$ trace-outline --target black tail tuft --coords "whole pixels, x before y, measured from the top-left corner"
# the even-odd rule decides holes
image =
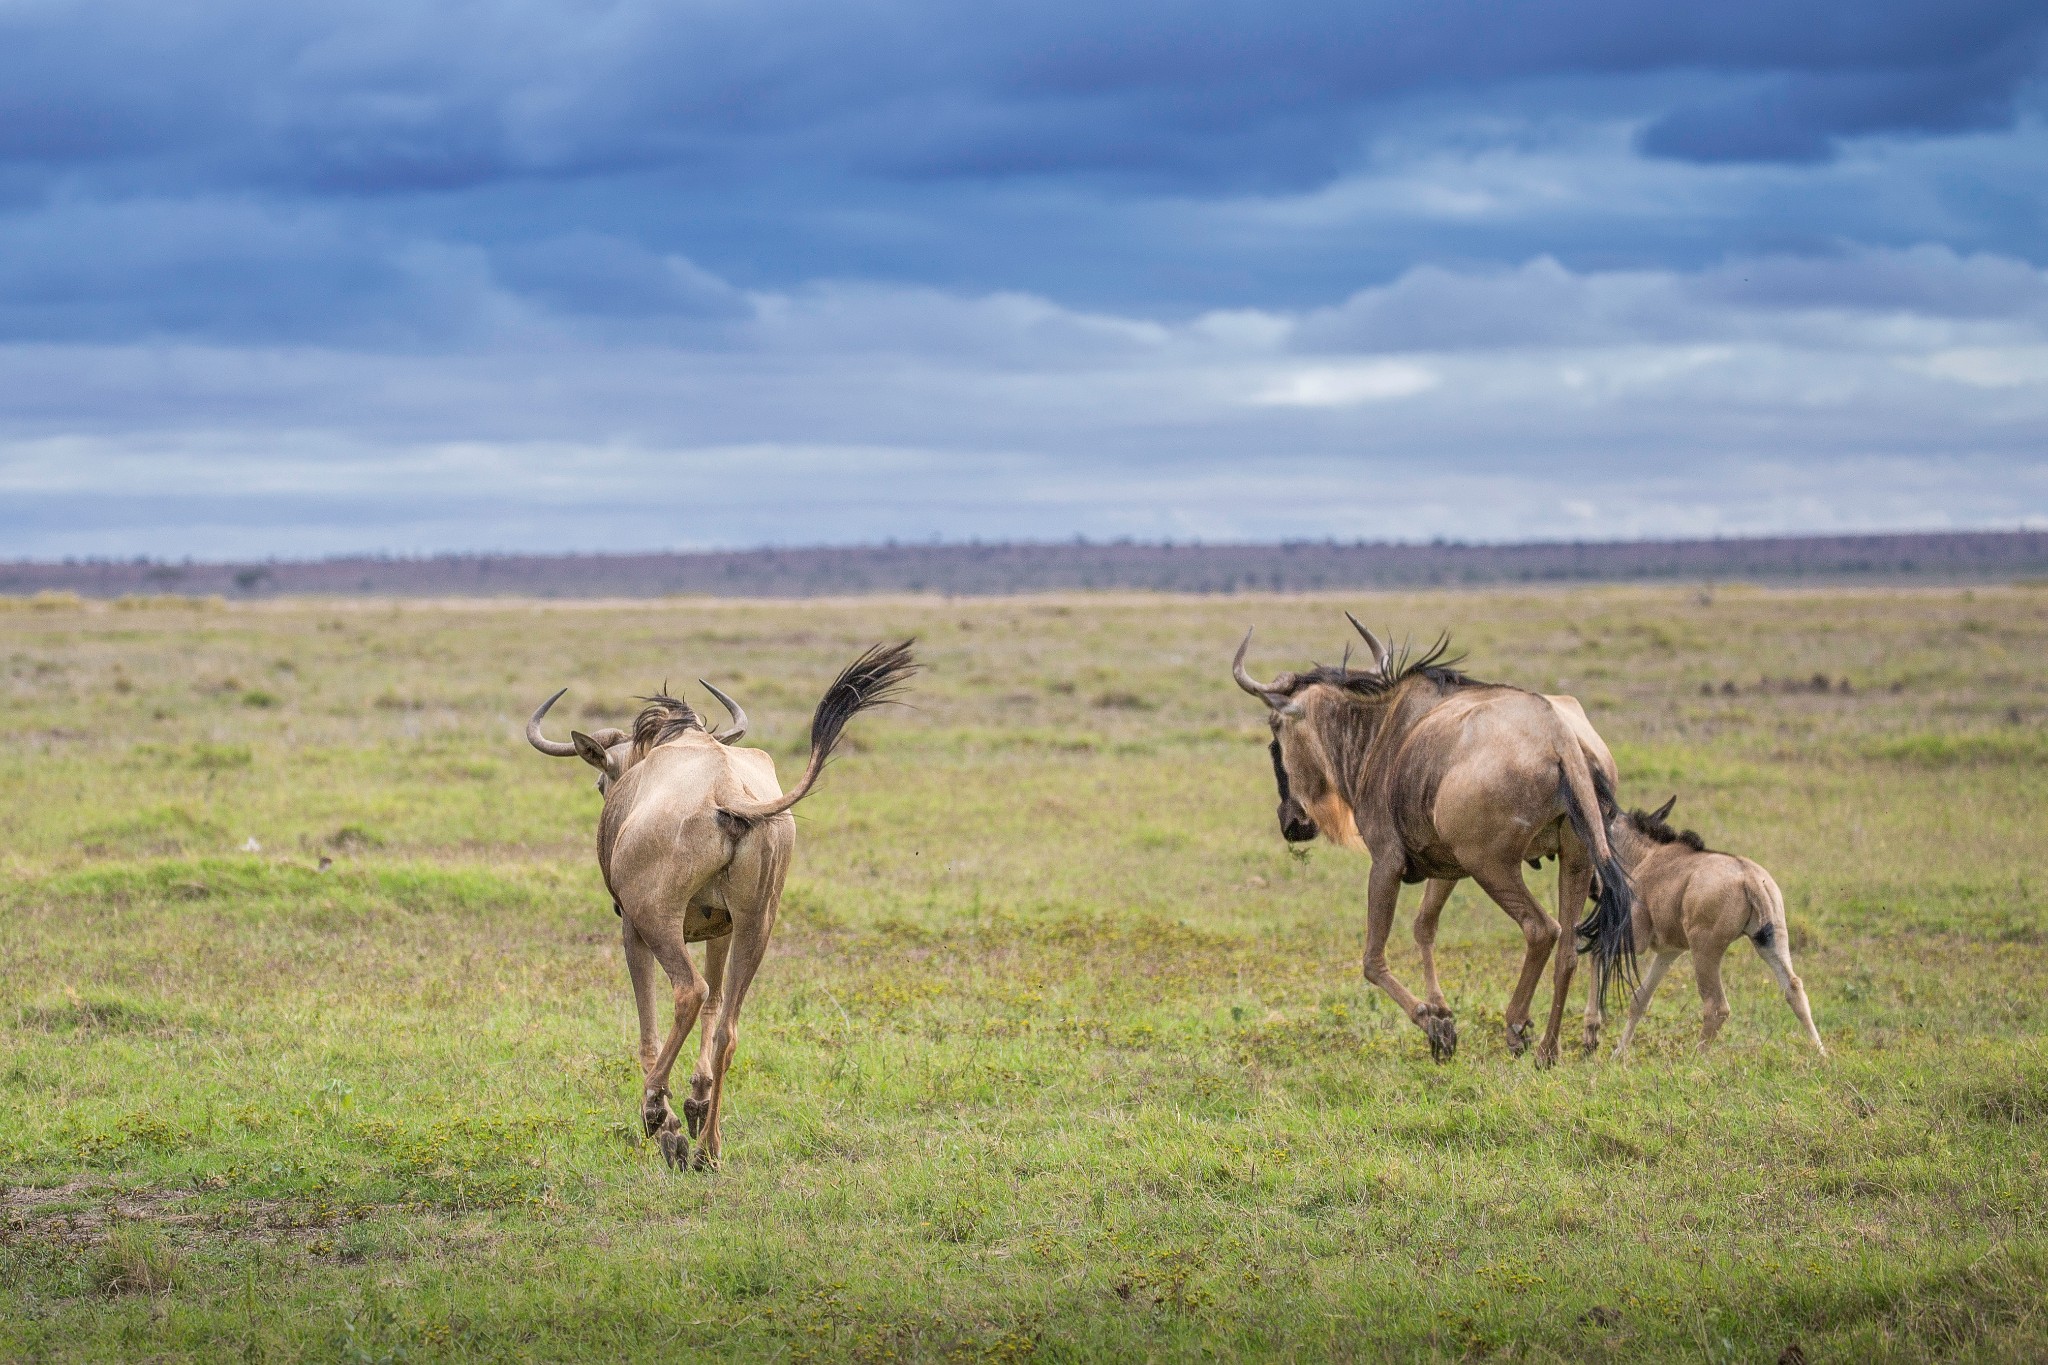
[[[1594,989],[1605,1004],[1612,985],[1620,983],[1623,1006],[1638,980],[1633,932],[1634,892],[1627,872],[1611,854],[1612,840],[1608,839],[1610,857],[1595,861],[1596,883],[1593,907],[1575,927],[1579,952],[1593,955],[1595,970]],[[1602,775],[1595,769],[1593,779],[1602,810],[1592,813],[1581,810],[1567,783],[1561,783],[1563,798],[1573,829],[1589,858],[1594,858],[1593,818],[1601,819],[1603,831],[1610,827],[1613,813],[1612,798]]]
[[[812,721],[811,744],[814,762],[821,762],[834,751],[848,722],[860,712],[898,700],[904,684],[919,667],[912,656],[913,639],[894,644],[872,646],[842,670],[816,708]]]

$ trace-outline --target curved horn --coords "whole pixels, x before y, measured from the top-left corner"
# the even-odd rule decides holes
[[[1667,819],[1675,806],[1676,798],[1674,794],[1670,799],[1654,812],[1652,818],[1659,821]]]
[[[722,744],[730,744],[741,738],[749,727],[748,718],[742,707],[726,694],[706,680],[700,679],[700,684],[724,706],[732,717],[733,724],[729,728],[714,733],[714,738]]]
[[[1248,629],[1235,654],[1232,665],[1232,676],[1239,686],[1248,693],[1261,699],[1272,709],[1279,710],[1284,703],[1284,696],[1277,698],[1273,690],[1259,684],[1250,677],[1243,665],[1254,630]]]
[[[578,752],[574,743],[558,743],[545,738],[541,730],[541,722],[550,709],[569,690],[565,686],[539,705],[529,719],[526,729],[526,736],[533,748],[546,755],[553,757],[576,757]]]
[[[1361,623],[1356,616],[1347,610],[1345,616],[1363,638],[1374,658],[1379,671],[1384,675],[1387,671],[1391,661],[1391,654],[1388,648]]]

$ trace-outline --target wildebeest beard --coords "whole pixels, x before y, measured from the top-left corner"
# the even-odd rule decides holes
[[[1302,843],[1314,840],[1318,834],[1317,827],[1299,804],[1292,798],[1279,741],[1276,737],[1269,745],[1279,796],[1277,814],[1284,839],[1291,843]]]

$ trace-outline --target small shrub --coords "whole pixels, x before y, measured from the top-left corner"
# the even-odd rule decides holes
[[[179,1258],[156,1228],[136,1225],[116,1229],[93,1256],[90,1267],[93,1284],[105,1294],[142,1293],[166,1293],[182,1279],[182,1269]]]
[[[275,694],[261,689],[252,689],[242,695],[241,701],[244,706],[257,709],[272,709],[282,704],[282,699]]]

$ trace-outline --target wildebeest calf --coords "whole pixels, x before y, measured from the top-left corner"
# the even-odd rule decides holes
[[[1721,984],[1721,958],[1736,939],[1747,937],[1774,975],[1785,998],[1817,1049],[1825,1056],[1802,981],[1792,968],[1783,895],[1770,874],[1751,859],[1706,849],[1696,832],[1675,830],[1666,821],[1676,797],[1652,814],[1635,809],[1615,821],[1611,833],[1615,854],[1632,879],[1636,895],[1633,924],[1635,949],[1655,954],[1632,1001],[1615,1055],[1622,1057],[1660,982],[1678,956],[1690,950],[1702,1006],[1702,1047],[1711,1043],[1730,1013]],[[1602,1019],[1598,992],[1587,1003],[1584,1044],[1589,1052],[1596,1047]]]

